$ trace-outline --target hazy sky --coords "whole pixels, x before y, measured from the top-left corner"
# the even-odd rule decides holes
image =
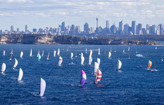
[[[136,20],[138,24],[139,23],[143,23],[144,27],[146,23],[149,23],[150,25],[163,23],[164,17],[164,0],[0,0],[0,29],[4,30],[6,29],[10,29],[10,25],[14,25],[14,29],[18,28],[19,26],[20,30],[24,30],[24,27],[26,23],[31,31],[32,28],[37,28],[42,27],[40,28],[51,27],[58,27],[59,23],[60,25],[62,21],[65,21],[66,25],[69,25],[74,24],[80,26],[82,30],[85,22],[88,22],[90,27],[95,27],[96,25],[96,17],[100,18],[99,19],[99,24],[103,27],[105,27],[105,21],[109,19],[110,25],[114,24],[118,26],[118,22],[122,20],[124,24],[127,23],[130,25],[132,20]]]

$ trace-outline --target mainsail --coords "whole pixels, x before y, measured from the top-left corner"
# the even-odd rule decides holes
[[[44,49],[42,52],[42,58],[44,55]]]
[[[118,58],[117,70],[121,69],[122,63]]]
[[[38,53],[38,61],[40,61],[41,57],[40,53]]]
[[[16,68],[18,64],[18,61],[15,57],[15,62],[13,66],[13,70],[14,69]]]
[[[44,79],[41,78],[40,83],[40,89],[39,96],[43,96],[45,92],[46,87],[46,83]]]
[[[100,58],[97,58],[97,62],[100,66]]]
[[[60,49],[58,48],[57,56],[58,55],[59,57],[60,53]]]
[[[32,48],[30,51],[30,57],[32,57]]]
[[[148,70],[150,69],[152,65],[152,61],[149,60],[148,65],[147,71]]]
[[[73,59],[73,53],[71,51],[71,59]]]
[[[86,81],[86,73],[82,70],[81,74],[81,78],[80,83],[82,85],[84,85]]]
[[[97,69],[99,68],[99,64],[96,62],[94,62],[94,75],[98,74],[97,73]]]
[[[47,58],[48,61],[49,59],[49,57],[50,53],[48,53]]]
[[[98,55],[100,55],[100,47],[98,50]]]
[[[54,58],[56,55],[56,50],[54,50]]]
[[[5,50],[3,50],[3,56],[5,56]]]
[[[23,76],[23,70],[20,68],[19,70],[18,81],[21,81]]]
[[[1,71],[3,74],[6,69],[6,64],[4,63],[2,63]]]
[[[23,56],[23,51],[21,51],[20,54],[20,58],[24,57]]]
[[[58,66],[61,66],[63,60],[61,56],[59,58]]]
[[[108,57],[109,59],[111,56],[111,52],[109,50]]]
[[[98,68],[97,71],[95,83],[96,83],[97,85],[98,81],[99,83],[102,77],[102,73]]]

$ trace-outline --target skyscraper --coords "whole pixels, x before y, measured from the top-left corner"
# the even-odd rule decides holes
[[[96,28],[98,28],[98,18],[96,18]]]
[[[124,26],[124,31],[125,35],[129,35],[129,26],[130,25],[126,24]]]
[[[89,33],[89,25],[90,24],[86,23],[84,25],[84,31],[85,33]]]
[[[138,35],[142,35],[143,34],[142,31],[142,24],[138,24],[137,31]]]
[[[132,21],[132,31],[133,35],[136,35],[136,21]]]
[[[120,21],[119,24],[119,34],[122,35],[123,33],[123,21]]]
[[[61,30],[64,31],[65,31],[65,22],[62,22],[62,25]]]
[[[109,29],[109,22],[110,21],[106,20],[106,29]]]
[[[28,32],[28,27],[29,26],[25,25],[25,32]]]
[[[13,32],[14,31],[14,27],[13,24],[10,28],[10,32]]]

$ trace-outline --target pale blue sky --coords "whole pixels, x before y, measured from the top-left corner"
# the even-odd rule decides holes
[[[85,22],[89,22],[89,26],[95,27],[96,25],[96,17],[100,18],[99,19],[99,24],[103,27],[105,27],[105,21],[109,19],[110,25],[110,26],[115,23],[118,27],[118,22],[122,20],[124,24],[127,23],[130,25],[132,20],[136,20],[138,24],[139,23],[143,23],[144,27],[146,23],[149,23],[150,25],[154,24],[159,25],[157,24],[163,23],[164,17],[164,0],[0,0],[0,29],[4,30],[6,29],[10,29],[10,25],[14,25],[14,29],[18,28],[19,26],[20,30],[24,30],[24,27],[26,23],[31,31],[32,27],[33,28],[57,27],[63,21],[65,21],[66,25],[69,25],[74,24],[80,26],[82,30]]]

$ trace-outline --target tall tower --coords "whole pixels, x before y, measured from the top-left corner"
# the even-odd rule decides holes
[[[97,22],[96,28],[98,28],[98,18],[96,18],[96,24]]]
[[[25,32],[29,31],[28,30],[28,26],[26,24],[25,26]]]
[[[132,29],[133,35],[136,35],[136,21],[132,21]]]
[[[110,21],[106,20],[106,27],[108,30],[109,26],[109,22]]]

